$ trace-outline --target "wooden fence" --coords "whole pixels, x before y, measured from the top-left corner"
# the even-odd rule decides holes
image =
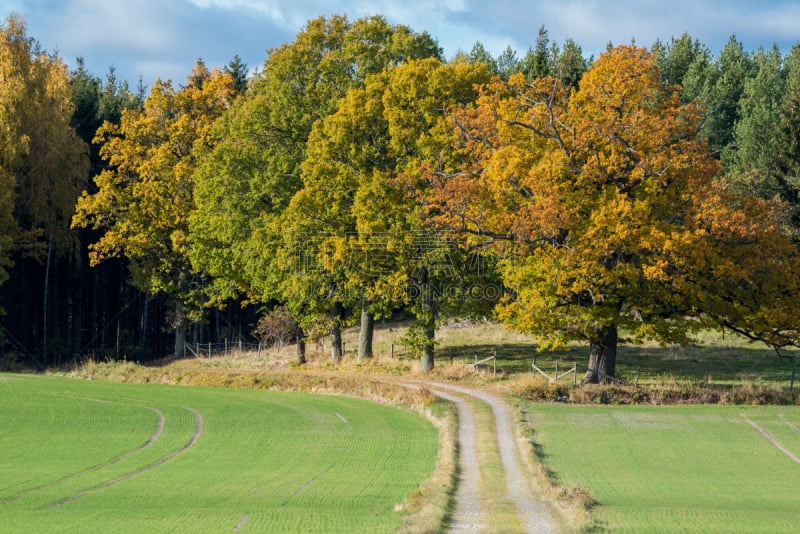
[[[538,373],[547,378],[549,382],[555,382],[562,379],[564,377],[572,374],[573,385],[577,385],[577,363],[573,364],[572,368],[562,372],[559,372],[559,362],[557,361],[555,365],[555,369],[552,376],[537,366],[535,362],[535,357],[532,357],[532,369],[534,373]]]

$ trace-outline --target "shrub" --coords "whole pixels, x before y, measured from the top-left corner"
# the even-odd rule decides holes
[[[282,347],[299,337],[300,331],[299,327],[289,311],[283,305],[270,311],[260,319],[253,333],[260,341],[268,346],[277,346]]]

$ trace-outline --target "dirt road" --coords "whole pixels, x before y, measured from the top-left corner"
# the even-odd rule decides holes
[[[506,482],[506,498],[515,504],[520,522],[527,533],[548,533],[557,531],[556,522],[548,506],[534,497],[530,477],[520,464],[517,444],[512,427],[513,421],[511,409],[499,398],[485,391],[448,384],[429,382],[418,382],[440,397],[455,403],[459,415],[460,471],[460,482],[456,495],[456,509],[451,522],[450,532],[479,532],[487,527],[488,509],[480,499],[477,448],[473,410],[466,399],[471,397],[487,404],[491,407],[495,419],[497,444],[504,470],[503,476]]]

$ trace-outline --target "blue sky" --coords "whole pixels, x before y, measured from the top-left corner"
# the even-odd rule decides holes
[[[80,54],[91,72],[102,77],[112,65],[120,77],[135,86],[140,76],[148,87],[158,77],[182,82],[199,56],[211,66],[222,66],[238,53],[251,68],[262,65],[266,50],[292,39],[310,18],[344,12],[352,19],[371,14],[382,14],[392,23],[402,23],[436,37],[449,59],[459,50],[469,51],[478,40],[496,56],[509,45],[521,54],[534,43],[539,27],[545,24],[553,41],[561,43],[567,38],[575,39],[587,56],[602,52],[609,41],[615,44],[634,42],[649,47],[658,37],[666,41],[687,31],[717,53],[734,32],[748,51],[777,44],[783,53],[800,40],[800,1],[690,0],[490,0],[443,0],[438,2],[423,0],[289,0],[1,0],[0,13],[4,20],[12,11],[26,16],[29,36],[36,38],[46,50],[57,52],[71,68]]]

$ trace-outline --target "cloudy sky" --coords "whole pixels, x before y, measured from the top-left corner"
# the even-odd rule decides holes
[[[261,66],[267,49],[291,40],[307,21],[320,15],[346,13],[351,20],[364,15],[382,14],[392,23],[403,23],[418,31],[427,31],[438,40],[448,59],[460,50],[469,51],[478,40],[496,56],[509,45],[521,55],[534,43],[539,27],[545,25],[554,41],[561,43],[567,38],[575,39],[587,56],[602,52],[609,41],[615,44],[634,42],[649,47],[658,37],[666,41],[687,31],[717,53],[734,32],[747,50],[778,45],[783,53],[800,40],[800,1],[762,0],[488,0],[332,0],[1,0],[0,13],[4,20],[13,11],[26,17],[29,36],[36,38],[46,50],[55,51],[72,67],[77,56],[84,56],[89,71],[103,77],[110,65],[134,87],[140,76],[148,87],[158,77],[182,82],[199,56],[210,66],[223,66],[237,53],[251,68]]]

